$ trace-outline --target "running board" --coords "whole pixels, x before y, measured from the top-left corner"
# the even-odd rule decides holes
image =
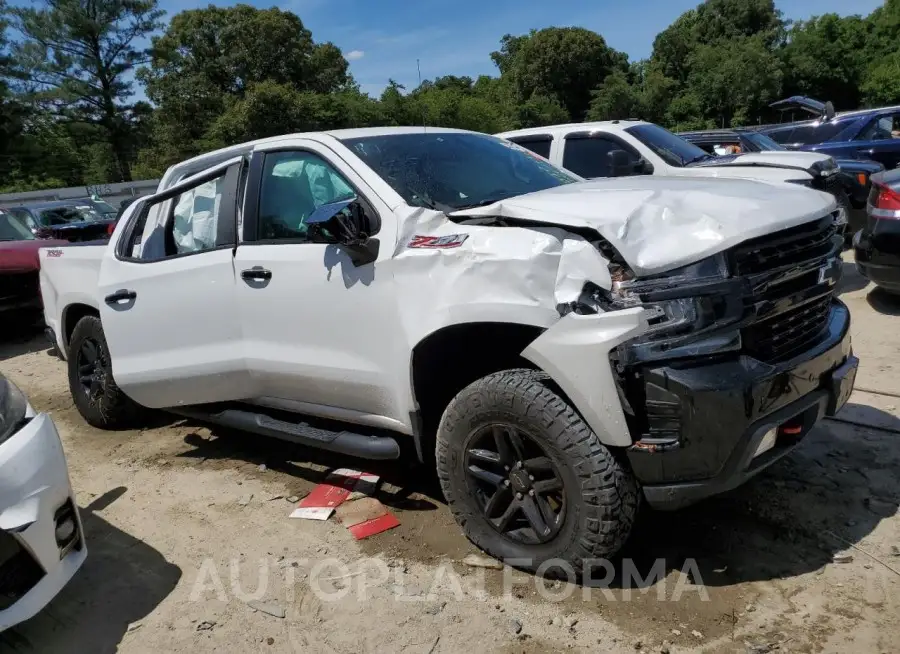
[[[304,423],[295,423],[276,419],[266,414],[236,409],[226,409],[212,413],[207,413],[195,407],[189,408],[178,407],[167,410],[183,416],[224,426],[255,433],[306,446],[366,459],[381,460],[399,459],[400,448],[394,437],[365,435],[346,431],[335,431],[316,428]]]

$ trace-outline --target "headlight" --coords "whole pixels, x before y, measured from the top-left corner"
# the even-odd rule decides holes
[[[650,328],[639,337],[625,344],[626,359],[650,360],[677,356],[680,349],[689,347],[692,355],[740,348],[740,336],[736,329],[733,334],[722,335],[719,328],[728,322],[739,320],[743,312],[738,280],[728,280],[728,270],[724,255],[720,254],[659,276],[613,284],[612,303],[615,308],[644,306]],[[715,336],[704,334],[714,329],[718,332]]]
[[[20,429],[25,421],[27,406],[27,400],[18,388],[0,374],[0,445]]]

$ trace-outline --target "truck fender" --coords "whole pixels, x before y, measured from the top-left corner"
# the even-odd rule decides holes
[[[617,389],[608,355],[613,348],[645,331],[648,327],[643,307],[635,307],[618,311],[587,315],[569,313],[535,339],[520,354],[547,373],[562,390],[602,443],[612,446],[626,447],[633,444]]]

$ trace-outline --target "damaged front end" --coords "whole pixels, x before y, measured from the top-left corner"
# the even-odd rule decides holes
[[[625,265],[611,264],[611,287],[607,290],[587,285],[576,307],[568,307],[582,321],[595,316],[597,324],[640,312],[644,325],[607,349],[608,366],[611,376],[629,438],[627,455],[648,499],[659,508],[672,508],[737,485],[795,445],[822,415],[830,415],[845,402],[856,366],[850,350],[849,312],[834,296],[841,274],[841,240],[832,214],[820,219],[749,241],[685,267],[651,277],[635,277]],[[849,380],[833,377],[841,366],[849,366]],[[534,342],[532,349],[539,349],[556,327]],[[569,362],[586,381],[579,364],[573,356]],[[622,434],[603,442],[622,443]],[[614,420],[599,426],[607,430]]]

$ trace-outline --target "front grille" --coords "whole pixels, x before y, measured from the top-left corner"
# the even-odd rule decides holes
[[[16,538],[10,534],[0,531],[0,610],[4,610],[12,606],[36,585],[44,575],[44,571],[38,562],[24,549]]]
[[[746,353],[762,361],[773,363],[787,359],[794,353],[804,348],[816,340],[827,327],[833,295],[829,294],[813,301],[788,310],[775,316],[756,323],[742,330],[743,345]]]
[[[834,247],[833,238],[837,232],[832,216],[828,215],[822,219],[748,241],[732,249],[730,253],[731,267],[735,274],[741,276],[762,273],[828,256]]]
[[[36,270],[27,272],[9,273],[0,273],[0,303],[12,303],[31,299],[39,295],[40,290],[39,283],[39,274]]]
[[[836,259],[842,246],[831,215],[821,219],[746,242],[729,251],[731,270],[747,280],[751,294],[745,298],[746,309],[751,318],[741,331],[743,352],[769,364],[783,361],[814,344],[822,335],[827,327],[836,284],[840,274],[840,261]],[[831,279],[822,272],[834,274]]]

